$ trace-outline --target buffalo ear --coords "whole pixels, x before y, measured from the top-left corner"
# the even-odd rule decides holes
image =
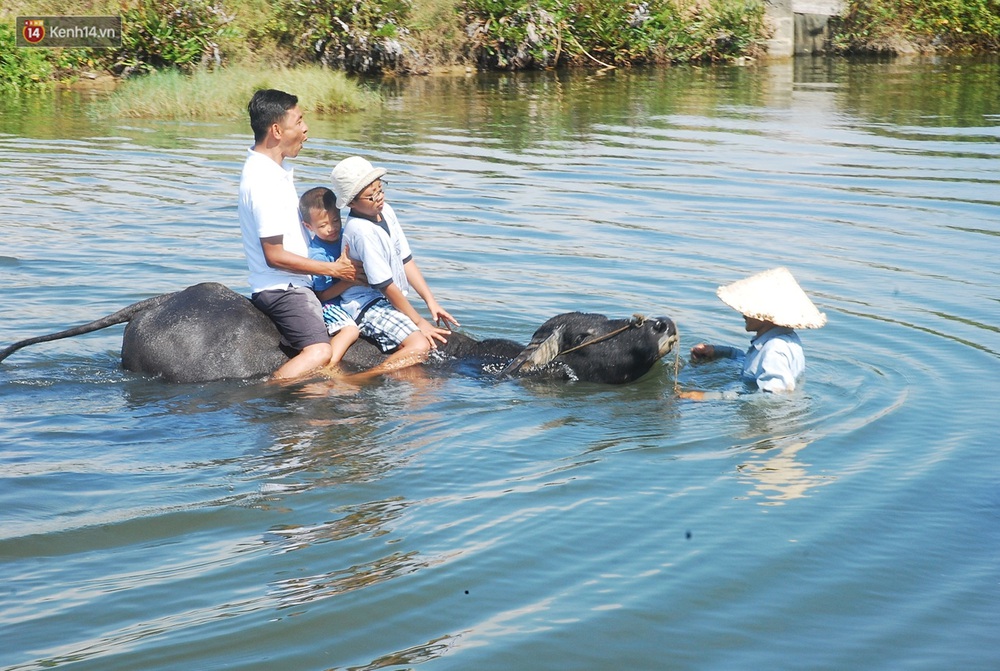
[[[560,352],[560,347],[564,326],[557,326],[549,336],[543,339],[533,339],[500,373],[500,377],[509,376],[524,371],[530,371],[548,365]]]

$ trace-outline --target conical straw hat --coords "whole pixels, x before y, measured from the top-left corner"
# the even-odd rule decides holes
[[[716,293],[722,301],[745,316],[791,328],[820,328],[826,323],[826,316],[819,311],[800,287],[790,272],[785,267],[777,267],[718,288]]]

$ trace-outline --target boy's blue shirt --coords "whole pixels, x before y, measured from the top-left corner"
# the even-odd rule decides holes
[[[334,242],[330,242],[323,240],[314,235],[310,240],[308,249],[309,253],[309,258],[320,261],[327,262],[334,262],[340,257],[342,248],[341,240]],[[329,276],[319,275],[312,275],[313,289],[318,292],[325,290],[341,280]]]

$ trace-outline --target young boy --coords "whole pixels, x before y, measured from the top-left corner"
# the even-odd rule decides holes
[[[437,303],[413,258],[405,236],[393,210],[385,201],[382,177],[387,171],[383,168],[376,168],[361,156],[353,156],[339,162],[331,173],[337,208],[350,206],[350,213],[343,227],[343,239],[350,258],[361,262],[369,284],[364,286],[354,285],[347,287],[340,296],[341,305],[359,326],[361,334],[375,341],[383,351],[391,354],[377,372],[382,372],[408,366],[424,360],[429,350],[437,348],[437,342],[445,343],[449,331],[430,323],[419,314],[407,298],[411,287],[422,297],[435,322],[460,326],[455,319]]]
[[[313,234],[308,246],[309,258],[323,262],[335,262],[342,257],[341,235],[342,231],[342,222],[339,209],[335,205],[335,194],[327,187],[317,187],[304,192],[299,201],[299,216],[304,226]],[[354,321],[340,305],[339,297],[351,283],[347,281],[325,275],[312,275],[313,288],[322,303],[323,316],[327,331],[331,338],[332,356],[328,365],[335,366],[340,362],[350,346],[357,340],[360,332]]]
[[[826,316],[815,307],[787,269],[778,267],[718,288],[717,294],[722,301],[743,314],[746,331],[755,333],[746,354],[734,347],[699,343],[691,349],[692,360],[696,362],[724,358],[738,359],[742,361],[741,375],[745,381],[753,383],[757,389],[767,392],[781,392],[792,391],[805,368],[805,358],[800,339],[793,328],[820,328],[826,323]],[[699,391],[682,391],[680,397],[696,400],[725,397],[725,394]]]

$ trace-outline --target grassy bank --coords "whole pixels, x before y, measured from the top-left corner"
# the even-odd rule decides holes
[[[728,61],[761,53],[766,34],[763,18],[763,0],[653,0],[636,4],[611,0],[22,0],[8,0],[0,11],[0,68],[32,73],[30,77],[4,77],[8,90],[32,87],[35,83],[92,69],[126,77],[166,69],[185,71],[238,64],[291,67],[309,62],[353,74],[420,73],[439,67],[461,66],[510,70],[580,65],[608,67],[656,63]],[[93,15],[120,14],[123,22],[122,47],[107,49],[14,49],[13,24],[17,15]]]
[[[762,55],[768,34],[763,0],[647,0],[639,3],[616,0],[7,0],[0,11],[0,92],[8,93],[40,88],[87,71],[109,73],[124,80],[151,73],[189,73],[196,81],[183,83],[207,94],[230,86],[222,80],[211,84],[203,73],[215,71],[248,72],[292,68],[308,64],[350,74],[422,73],[444,65],[509,70],[574,66],[607,67],[697,62],[728,62]],[[838,22],[834,45],[839,52],[962,51],[1000,51],[1000,0],[849,0],[844,19]],[[14,18],[19,15],[102,15],[122,15],[122,46],[108,49],[19,49],[14,46]],[[184,80],[168,75],[152,81],[150,97],[156,85],[176,89]],[[167,108],[166,102],[149,101],[148,110]],[[146,113],[139,104],[127,106],[128,114]],[[346,109],[358,103],[345,99],[341,103]]]
[[[838,24],[834,45],[841,53],[937,53],[1000,52],[1000,0],[923,0],[917,3],[910,0],[849,0],[847,9]]]
[[[343,73],[313,65],[294,68],[261,68],[238,65],[211,70],[200,69],[189,74],[168,70],[128,79],[111,94],[107,100],[94,108],[98,116],[124,118],[132,117],[161,118],[214,119],[226,118],[241,119],[246,116],[246,105],[254,91],[263,88],[281,88],[295,93],[303,110],[312,113],[328,113],[360,110],[380,102],[379,95],[356,86]]]

